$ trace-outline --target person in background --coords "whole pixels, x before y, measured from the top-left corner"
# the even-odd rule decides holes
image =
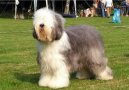
[[[101,8],[101,16],[104,17],[106,16],[105,11],[105,2],[107,1],[103,0],[100,0]]]
[[[129,14],[129,0],[126,0],[126,9],[127,7],[126,12],[126,16],[128,16]]]
[[[111,0],[106,0],[106,4],[107,16],[109,18],[111,14],[111,11],[113,7],[113,1]]]
[[[126,2],[127,1],[123,0],[121,2],[121,16],[124,16],[126,13]]]
[[[93,0],[93,2],[94,14],[96,16],[98,16],[98,10],[97,12],[99,0]]]

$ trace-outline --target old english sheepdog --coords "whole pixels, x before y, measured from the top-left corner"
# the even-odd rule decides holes
[[[111,69],[107,66],[107,59],[105,56],[104,51],[104,47],[100,36],[96,29],[92,27],[87,25],[73,26],[68,27],[64,30],[64,23],[65,21],[63,17],[59,14],[53,11],[46,8],[42,8],[42,9],[37,10],[34,15],[33,25],[34,25],[33,37],[36,39],[37,43],[37,58],[38,64],[39,62],[41,77],[40,75],[39,86],[41,86],[48,87],[56,89],[57,88],[67,87],[69,84],[70,73],[76,72],[76,77],[79,79],[95,78],[97,79],[104,80],[108,80],[113,79],[112,73]]]

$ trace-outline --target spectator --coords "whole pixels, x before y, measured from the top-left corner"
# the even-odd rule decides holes
[[[105,11],[105,2],[107,1],[103,0],[100,0],[101,8],[101,16],[104,17],[106,16]]]
[[[93,0],[93,2],[94,14],[96,16],[98,16],[98,12],[97,12],[99,0]]]
[[[126,0],[126,9],[127,7],[126,12],[126,16],[128,16],[129,12],[129,0]]]
[[[123,17],[126,13],[126,1],[124,0],[122,0],[121,5],[121,14]]]
[[[108,19],[110,17],[112,8],[113,6],[113,1],[111,0],[106,0],[106,7]]]

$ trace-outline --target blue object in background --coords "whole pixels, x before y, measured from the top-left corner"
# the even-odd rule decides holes
[[[120,23],[121,22],[120,15],[120,9],[118,8],[114,8],[114,14],[112,18],[112,22],[115,23]]]

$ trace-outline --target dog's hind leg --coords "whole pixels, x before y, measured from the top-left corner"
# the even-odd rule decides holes
[[[103,49],[100,50],[96,48],[96,49],[91,50],[89,53],[89,58],[88,56],[89,60],[89,64],[87,65],[89,69],[93,74],[94,76],[95,74],[96,79],[104,80],[108,80],[113,79],[112,72],[112,71],[107,65],[107,58],[105,58],[104,53],[105,52],[101,50]]]
[[[107,65],[106,68],[101,72],[97,75],[96,79],[104,80],[108,80],[113,79],[112,72],[111,70]]]
[[[109,80],[113,79],[112,71],[107,65],[107,58],[103,57],[101,58],[99,59],[101,59],[101,63],[94,65],[97,66],[93,68],[95,69],[96,68],[97,69],[99,70],[95,70],[98,72],[93,71],[95,72],[96,79],[105,80]]]

